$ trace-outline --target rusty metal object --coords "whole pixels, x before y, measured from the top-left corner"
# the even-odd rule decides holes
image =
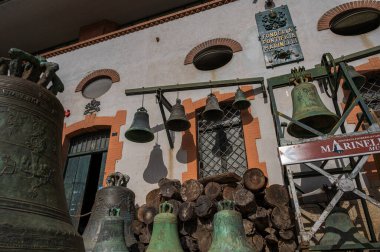
[[[107,180],[107,187],[103,188],[97,192],[94,204],[91,211],[92,212],[87,226],[83,234],[84,243],[87,252],[92,251],[98,239],[101,223],[109,214],[109,208],[120,208],[120,216],[124,221],[124,232],[126,244],[129,247],[136,242],[131,229],[131,225],[135,214],[135,193],[126,187],[129,180],[129,176],[124,175],[118,172],[108,175]]]
[[[149,120],[149,115],[144,107],[140,107],[135,114],[132,123],[131,127],[126,131],[125,136],[127,139],[133,142],[140,143],[144,143],[152,141],[154,139],[154,135],[153,132],[150,127]]]
[[[172,105],[172,110],[169,118],[166,123],[166,125],[169,130],[176,131],[185,131],[189,129],[191,125],[189,121],[186,116],[184,107],[181,103],[181,99],[177,99],[176,103],[173,107]]]
[[[61,166],[61,141],[64,113],[63,107],[53,94],[44,88],[28,80],[4,75],[0,75],[0,206],[0,251],[58,251],[79,252],[84,251],[83,241],[72,225],[68,212],[63,183],[63,170]]]
[[[212,94],[209,94],[207,99],[205,109],[202,113],[202,117],[206,120],[211,121],[217,121],[222,119],[224,115],[224,114],[223,110],[221,110],[217,99],[215,95],[211,93]]]

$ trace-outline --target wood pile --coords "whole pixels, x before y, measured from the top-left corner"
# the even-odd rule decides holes
[[[257,252],[264,251],[273,251],[288,252],[296,250],[296,236],[294,232],[294,216],[289,206],[289,195],[285,186],[274,184],[267,187],[267,179],[259,168],[254,168],[246,171],[242,178],[234,173],[228,173],[209,177],[198,180],[189,180],[181,184],[179,180],[161,179],[158,184],[159,188],[150,191],[146,196],[146,203],[138,208],[136,212],[136,218],[133,222],[132,229],[138,242],[136,251],[145,252],[151,237],[154,217],[159,211],[159,204],[166,201],[173,205],[174,213],[178,218],[178,229],[181,243],[184,251],[194,252],[196,251],[207,252],[212,242],[213,217],[217,210],[216,203],[222,199],[235,201],[236,208],[242,215],[246,238],[253,246]]]

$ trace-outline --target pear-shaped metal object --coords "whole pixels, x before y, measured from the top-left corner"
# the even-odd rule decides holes
[[[150,127],[149,120],[149,115],[144,107],[140,107],[137,111],[134,116],[131,127],[126,131],[125,136],[127,139],[133,142],[140,143],[146,143],[152,141],[154,138],[154,134],[151,129]]]
[[[213,234],[212,243],[210,248],[208,252],[253,252],[255,251],[248,242],[246,238],[241,214],[234,210],[234,202],[232,201],[225,200],[218,203],[218,212],[214,215],[213,224]]]
[[[249,108],[251,104],[249,100],[247,100],[243,91],[239,88],[238,88],[235,94],[235,99],[232,105],[235,109],[239,110],[243,110]]]
[[[222,119],[224,115],[224,114],[223,110],[220,109],[218,101],[215,95],[211,93],[212,94],[209,94],[207,99],[206,102],[205,110],[203,111],[202,116],[205,120],[210,121],[217,121]]]
[[[354,83],[357,88],[358,89],[359,89],[363,86],[364,86],[367,80],[366,77],[358,73],[353,66],[349,65],[347,68],[348,70],[348,74],[352,79]],[[345,79],[342,86],[343,89],[347,90],[351,89],[349,87],[349,85]]]
[[[325,234],[321,239],[318,245],[311,247],[310,250],[326,251],[347,250],[357,250],[370,249],[368,250],[376,249],[376,250],[380,249],[380,243],[370,243],[368,239],[362,235],[354,225],[351,220],[345,209],[339,208],[333,211],[326,219],[325,226]]]
[[[113,209],[109,209],[109,216],[105,217],[102,223],[97,241],[94,248],[94,252],[130,252],[125,243],[124,236],[124,222],[123,218],[119,215],[120,209],[116,208],[111,208]]]
[[[292,119],[299,121],[305,124],[310,127],[315,129],[327,135],[333,128],[340,118],[335,114],[329,111],[320,98],[314,83],[304,82],[301,77],[301,83],[297,84],[293,89],[291,93],[292,97],[293,108],[293,112]],[[301,127],[296,124],[291,122],[287,128],[287,132],[292,136],[299,138],[308,138],[315,137],[315,134]]]
[[[178,231],[177,222],[177,217],[173,213],[173,207],[169,202],[165,202],[160,205],[160,213],[156,215],[154,219],[153,232],[151,238],[150,243],[146,251],[147,252],[183,252],[180,242]]]
[[[166,125],[169,130],[176,131],[185,131],[189,129],[191,125],[189,121],[186,116],[184,107],[181,103],[181,99],[177,99],[176,103],[173,107],[172,105],[172,110],[168,120],[167,121]]]

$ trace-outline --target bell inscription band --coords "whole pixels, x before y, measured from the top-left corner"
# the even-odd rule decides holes
[[[218,203],[218,212],[214,215],[213,224],[213,237],[211,246],[208,252],[233,252],[237,251],[242,252],[253,252],[255,251],[247,241],[245,234],[242,217],[240,213],[234,210],[234,201],[225,200]]]
[[[106,180],[107,186],[98,191],[97,191],[94,204],[91,211],[91,215],[89,221],[83,234],[83,236],[86,252],[92,252],[100,234],[99,231],[104,218],[109,217],[109,208],[118,208],[120,217],[125,221],[123,223],[124,227],[125,241],[128,248],[136,242],[131,230],[131,223],[134,217],[135,211],[135,193],[126,187],[130,177],[117,172],[109,175]]]
[[[9,61],[0,60],[0,104],[0,244],[0,251],[53,251],[80,252],[84,251],[83,241],[72,225],[65,198],[63,182],[63,170],[61,166],[61,141],[64,113],[63,107],[54,95],[58,90],[63,90],[63,86],[55,72],[58,68],[58,64],[47,62],[41,57],[36,57],[17,49],[11,49]],[[47,91],[46,86],[52,79],[53,85]],[[8,68],[11,76],[7,76]]]

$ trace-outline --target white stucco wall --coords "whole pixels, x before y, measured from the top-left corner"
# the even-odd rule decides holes
[[[60,65],[59,75],[65,85],[65,92],[58,96],[65,109],[71,109],[71,117],[64,119],[67,125],[83,120],[84,107],[90,100],[75,92],[76,86],[86,75],[97,69],[110,68],[116,70],[120,75],[120,82],[114,84],[108,92],[97,99],[101,102],[101,110],[96,116],[113,116],[119,110],[128,110],[127,122],[121,129],[120,140],[124,142],[122,159],[117,162],[116,169],[131,176],[129,187],[136,192],[136,203],[144,203],[146,193],[158,185],[150,183],[154,169],[146,170],[156,140],[145,144],[136,144],[125,140],[124,133],[131,124],[134,113],[141,104],[141,96],[125,97],[124,89],[182,83],[191,83],[212,80],[223,80],[239,78],[260,77],[268,78],[274,76],[289,73],[291,68],[298,66],[312,67],[320,62],[323,52],[330,52],[336,57],[375,46],[380,44],[380,29],[358,36],[339,36],[329,30],[317,31],[317,20],[329,9],[348,1],[338,0],[301,0],[275,1],[276,5],[287,4],[297,29],[297,34],[305,60],[299,63],[290,64],[266,70],[254,14],[264,10],[264,1],[259,1],[255,4],[250,0],[241,0],[229,4],[110,40],[50,58],[49,61],[56,62]],[[226,65],[213,71],[199,71],[192,65],[183,65],[184,58],[193,47],[207,40],[226,37],[237,41],[243,46],[243,51],[235,53],[232,60]],[[261,94],[258,94],[252,104],[252,115],[259,118],[262,138],[257,142],[260,162],[266,162],[270,183],[283,183],[282,173],[277,154],[275,133],[269,103],[265,103]],[[170,150],[164,129],[158,132],[158,141],[163,153],[163,162],[168,171],[168,177],[181,179],[181,174],[188,168],[186,164],[177,160],[177,156],[181,143],[181,133],[175,133],[175,148]],[[149,112],[151,127],[162,124],[162,119],[153,95],[146,95],[144,105]],[[276,92],[279,104],[287,114],[291,115],[291,87]],[[191,98],[195,101],[206,97],[210,90],[180,92],[181,99]],[[222,93],[235,91],[236,87],[217,89]],[[176,93],[169,93],[165,96],[174,104]],[[364,59],[353,64],[365,63]],[[322,99],[329,101],[324,94]],[[159,42],[155,42],[157,37],[161,38]],[[147,172],[150,176],[147,183]]]

